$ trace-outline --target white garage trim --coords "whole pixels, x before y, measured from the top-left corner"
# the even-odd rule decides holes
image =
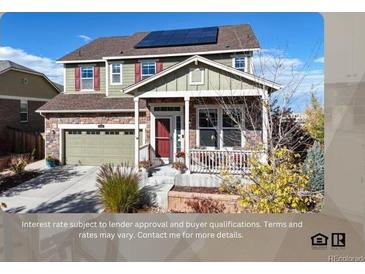
[[[134,124],[60,124],[58,125],[59,131],[59,159],[64,165],[64,160],[63,155],[64,151],[63,147],[64,143],[64,130],[75,129],[83,130],[88,129],[96,129],[100,130],[111,129],[121,129],[119,130],[128,129],[133,129],[134,131]],[[140,124],[139,126],[141,130],[142,128],[143,145],[147,144],[146,143],[145,133],[147,125],[146,124]],[[102,125],[104,127],[99,127]]]
[[[99,130],[106,129],[134,129],[134,124],[60,124],[59,123],[58,128],[63,129],[101,129]],[[146,127],[146,124],[140,124],[140,128],[143,129],[147,128]]]

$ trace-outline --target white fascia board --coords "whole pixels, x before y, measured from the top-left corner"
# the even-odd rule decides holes
[[[107,110],[107,109],[105,110],[36,110],[37,113],[117,113],[130,112],[134,112],[134,109],[113,109]],[[146,111],[145,109],[141,109],[138,111],[142,112]]]
[[[257,51],[261,49],[259,48],[253,48],[249,49],[242,49],[222,50],[212,51],[192,52],[165,54],[143,55],[120,56],[113,56],[103,57],[103,59],[108,60],[129,59],[143,59],[150,58],[171,57],[184,56],[201,55],[222,54],[227,53],[246,52],[253,51]]]
[[[58,127],[59,129],[130,129],[134,129],[135,124],[106,124],[100,123],[102,124],[59,124]],[[147,127],[146,124],[141,124],[139,125],[141,129],[145,129]],[[101,128],[100,127],[100,125],[103,125],[103,127]]]
[[[67,64],[84,63],[105,63],[105,60],[101,59],[92,59],[90,60],[77,60],[61,61],[56,61],[56,63],[61,64]]]
[[[243,89],[241,90],[214,90],[192,91],[149,91],[135,96],[138,98],[144,99],[151,98],[182,98],[189,97],[193,98],[200,97],[220,97],[243,96],[264,96],[266,90],[260,89]]]
[[[51,100],[52,99],[42,98],[27,97],[19,96],[12,96],[4,95],[0,95],[0,99],[14,100],[18,100],[35,101],[46,102]]]

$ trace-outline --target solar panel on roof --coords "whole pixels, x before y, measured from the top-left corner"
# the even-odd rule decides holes
[[[135,45],[135,48],[145,48],[162,47],[190,45],[207,44],[213,44],[217,43],[218,31],[218,27],[209,27],[205,28],[185,29],[178,30],[164,31],[157,31],[151,32]]]

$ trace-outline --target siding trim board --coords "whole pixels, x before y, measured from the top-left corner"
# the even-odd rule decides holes
[[[16,96],[0,95],[0,99],[17,100],[22,100],[33,101],[37,101],[46,102],[52,100],[50,99],[40,98],[28,97]]]

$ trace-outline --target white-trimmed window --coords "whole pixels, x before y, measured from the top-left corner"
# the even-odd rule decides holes
[[[81,69],[81,90],[93,90],[94,88],[94,67],[92,66],[82,66]]]
[[[208,109],[199,109],[198,119],[199,133],[199,145],[204,147],[217,148],[218,148],[218,134],[217,130],[218,122],[218,109],[210,108]]]
[[[122,64],[120,63],[114,63],[110,65],[110,72],[111,84],[118,85],[122,84]]]
[[[191,69],[189,73],[189,84],[192,85],[200,85],[204,84],[204,69],[202,68],[193,68],[195,69]]]
[[[233,67],[237,69],[245,72],[246,70],[246,57],[242,56],[237,56],[233,58]]]
[[[155,74],[156,72],[156,62],[154,61],[143,61],[141,64],[141,74],[142,80],[147,78]]]
[[[197,138],[197,145],[201,147],[205,147],[209,149],[229,149],[243,147],[244,144],[243,127],[239,125],[243,122],[243,109],[239,107],[230,109],[223,109],[220,107],[208,106],[204,108],[198,108],[197,117],[197,127],[198,131]]]
[[[24,100],[21,100],[20,103],[20,122],[25,123],[23,122],[28,122],[28,101]]]
[[[242,111],[239,109],[234,108],[230,109],[224,110],[222,112],[222,130],[223,138],[222,136],[223,143],[223,147],[226,148],[241,147],[242,145],[242,128],[239,126],[242,121]]]

